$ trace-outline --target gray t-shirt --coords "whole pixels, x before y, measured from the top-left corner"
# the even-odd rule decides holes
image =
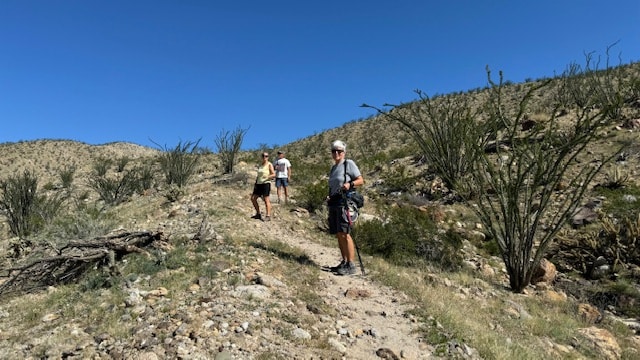
[[[344,173],[345,167],[344,162],[339,162],[341,163],[333,165],[330,172],[329,181],[329,192],[330,196],[339,194],[340,190],[345,182],[345,177]],[[347,165],[346,167],[347,169],[346,182],[348,182],[362,175],[361,174],[359,169],[353,160],[345,159]]]

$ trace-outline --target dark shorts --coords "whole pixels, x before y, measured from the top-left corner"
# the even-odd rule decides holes
[[[270,183],[265,183],[263,184],[255,184],[254,187],[253,191],[253,195],[264,197],[269,196],[270,194]]]
[[[329,228],[329,234],[337,234],[338,232],[349,233],[350,228],[345,216],[343,216],[344,208],[343,206],[328,206],[329,214],[328,218]]]
[[[288,179],[286,178],[276,178],[275,182],[276,186],[276,187],[280,187],[285,186],[283,187],[288,187]]]

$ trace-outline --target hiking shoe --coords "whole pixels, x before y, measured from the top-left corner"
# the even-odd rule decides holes
[[[265,221],[271,221],[271,217],[268,215],[267,215],[264,220]]]
[[[258,219],[261,220],[262,218],[260,213],[258,213],[256,214],[250,218],[254,219]]]
[[[352,262],[346,262],[344,266],[340,268],[336,271],[338,275],[352,275],[356,274],[357,270],[355,264]]]
[[[337,265],[329,268],[331,272],[336,272],[343,267],[344,267],[346,263],[345,260],[341,260],[341,262]]]

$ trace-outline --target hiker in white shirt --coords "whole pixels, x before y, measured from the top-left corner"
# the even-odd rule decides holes
[[[273,163],[276,173],[276,178],[275,182],[277,190],[278,204],[281,200],[282,189],[284,189],[285,203],[288,203],[288,187],[291,175],[291,164],[289,160],[285,158],[284,151],[277,151],[278,156],[277,160]]]

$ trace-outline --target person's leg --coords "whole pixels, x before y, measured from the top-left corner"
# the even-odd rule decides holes
[[[347,236],[349,235],[343,232],[338,232],[337,235],[338,242],[340,251],[341,252],[341,256],[344,261],[348,261],[348,247]]]
[[[281,201],[281,192],[282,186],[279,184],[277,184],[277,195],[278,203],[282,202]]]
[[[260,210],[259,205],[257,201],[258,197],[259,196],[254,194],[251,196],[251,200],[253,205],[256,212],[256,215],[260,214]]]
[[[346,234],[346,249],[347,261],[352,262],[355,260],[355,248],[353,240],[350,234]]]
[[[266,216],[269,217],[271,216],[272,208],[272,206],[270,200],[270,196],[268,195],[262,196],[265,203],[266,211]]]
[[[341,245],[341,251],[343,251],[343,263],[337,267],[335,271],[339,275],[352,275],[356,274],[357,270],[356,266],[354,262],[355,252],[354,245],[351,236],[347,233],[342,232],[338,234]]]
[[[289,198],[288,191],[288,185],[284,185],[283,188],[284,186],[285,203],[288,203],[288,196]],[[278,199],[280,199],[280,195],[278,195]]]

